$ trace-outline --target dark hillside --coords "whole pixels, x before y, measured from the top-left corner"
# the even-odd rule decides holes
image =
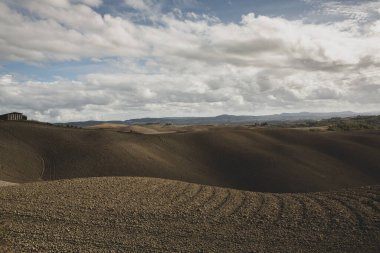
[[[174,179],[190,182],[264,192],[303,192],[327,190],[374,184],[380,183],[380,131],[332,132],[314,132],[284,129],[250,129],[243,127],[223,127],[213,128],[208,131],[150,135],[99,130],[73,129],[31,123],[11,122],[0,122],[0,129],[0,180],[17,182],[32,181],[43,179],[65,179],[83,177],[118,176],[141,176]]]

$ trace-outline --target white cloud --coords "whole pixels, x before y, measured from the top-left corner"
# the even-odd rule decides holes
[[[299,20],[291,21],[281,18],[251,15],[243,15],[240,23],[223,23],[216,17],[192,13],[183,13],[179,10],[155,16],[155,23],[148,25],[137,24],[127,18],[97,13],[95,7],[102,5],[102,1],[94,0],[29,1],[21,0],[16,3],[7,1],[0,4],[0,60],[5,61],[17,61],[37,64],[61,61],[92,59],[99,61],[111,58],[109,70],[82,76],[79,80],[68,80],[62,79],[50,82],[24,81],[8,74],[0,76],[0,104],[2,112],[10,110],[21,110],[41,120],[63,120],[95,118],[106,119],[121,117],[126,118],[144,116],[193,115],[207,115],[223,113],[241,113],[250,114],[305,110],[313,111],[358,110],[371,110],[380,106],[379,91],[380,42],[379,21],[357,14],[343,21],[314,24]],[[152,0],[141,1],[125,0],[127,5],[141,12],[154,11],[159,3]],[[331,3],[324,7],[344,15],[348,11]],[[366,13],[367,7],[360,6],[360,11]],[[363,26],[361,16],[367,20]]]
[[[343,30],[336,24],[321,25],[306,24],[300,21],[291,21],[281,18],[272,18],[250,14],[243,16],[240,24],[223,24],[217,19],[207,16],[190,13],[189,19],[179,19],[173,14],[163,15],[158,26],[137,25],[128,20],[106,14],[102,16],[89,7],[80,3],[75,4],[65,1],[56,2],[52,5],[38,1],[25,1],[22,6],[33,14],[33,19],[9,8],[4,4],[0,4],[0,10],[2,18],[0,37],[3,39],[0,48],[2,59],[31,61],[66,60],[76,60],[86,58],[119,57],[177,57],[193,60],[208,62],[212,64],[217,62],[248,66],[255,65],[267,65],[281,67],[285,66],[294,67],[292,63],[305,61],[336,65],[341,64],[356,64],[363,58],[372,54],[380,49],[379,36],[376,22],[370,24],[367,34],[354,34]],[[150,1],[135,1],[129,0],[129,4],[139,8],[145,8]]]
[[[87,5],[90,6],[94,7],[98,7],[103,4],[103,1],[101,0],[74,0],[74,2],[82,2]]]
[[[358,1],[354,3],[350,1],[345,2],[341,1],[329,1],[325,2],[322,2],[322,9],[325,14],[337,16],[341,16],[346,18],[353,19],[359,22],[366,22],[371,19],[378,18],[380,6],[380,2],[376,1]]]
[[[152,10],[152,9],[157,3],[156,1],[150,0],[124,0],[125,4],[137,10],[148,11]]]

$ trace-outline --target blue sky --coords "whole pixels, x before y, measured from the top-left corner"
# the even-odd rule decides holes
[[[0,113],[11,111],[22,111],[37,120],[53,121],[126,119],[140,117],[185,116],[205,116],[223,114],[245,114],[256,115],[286,112],[309,111],[373,111],[380,107],[380,20],[380,3],[376,1],[266,0],[247,1],[149,0],[60,0],[54,1],[0,0]]]

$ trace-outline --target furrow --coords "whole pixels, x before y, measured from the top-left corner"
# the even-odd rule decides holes
[[[161,183],[156,185],[150,190],[147,197],[150,199],[157,200],[157,199],[164,200],[164,202],[169,202],[170,198],[170,193],[169,189],[171,189],[174,185],[174,184],[170,182],[170,183],[164,181],[164,182]]]
[[[320,204],[319,200],[314,199],[308,195],[300,194],[296,194],[298,195],[294,195],[300,202],[302,206],[303,210],[303,218],[306,220],[310,219],[314,219],[314,217],[318,217],[318,219],[322,219],[324,220],[324,224],[329,222],[331,221],[331,217],[327,214],[329,214],[328,208],[327,210],[323,205]]]
[[[325,222],[321,223],[321,224],[325,225],[325,229],[328,231],[332,231],[332,228],[334,224],[338,221],[333,212],[336,212],[336,210],[332,208],[331,204],[326,203],[326,201],[319,198],[318,197],[318,196],[313,193],[311,194],[304,195],[306,201],[308,201],[313,203],[321,210],[316,213],[318,214],[310,214],[311,218],[315,215],[316,216],[325,218]],[[308,210],[316,210],[312,208]]]
[[[343,215],[341,214],[345,212],[346,216],[340,216],[354,225],[361,226],[363,225],[363,220],[359,213],[353,208],[345,203],[345,202],[339,199],[333,197],[329,194],[323,195],[319,194],[315,194],[315,195],[323,198],[325,202],[330,202],[329,206],[333,206],[330,210],[335,214],[333,215]],[[348,216],[347,218],[347,215],[351,217],[351,220]]]
[[[339,201],[340,201],[346,205],[357,217],[357,218],[360,222],[361,226],[367,225],[372,223],[372,219],[377,217],[378,218],[379,218],[380,212],[372,207],[369,203],[363,202],[359,200],[351,198],[350,196],[339,195]]]
[[[266,198],[266,194],[264,193],[258,193],[258,195],[260,199],[259,205],[255,210],[253,213],[255,215],[260,215],[260,212],[261,214],[263,208],[265,207],[267,199]]]
[[[241,192],[239,192],[240,197],[238,201],[235,205],[229,205],[233,208],[229,210],[226,215],[228,216],[232,216],[236,214],[243,208],[246,203],[247,199],[247,193],[243,191]],[[237,196],[236,194],[235,196]]]
[[[283,213],[284,205],[285,205],[281,197],[277,196],[277,194],[267,193],[262,193],[262,204],[258,207],[254,213],[254,217],[261,222],[265,222],[263,223],[268,224],[276,223],[282,217]]]
[[[171,199],[172,203],[176,203],[180,198],[189,188],[191,184],[189,183],[176,182],[183,188],[179,190]],[[178,188],[174,188],[170,190],[176,189]]]
[[[302,220],[306,220],[307,218],[307,211],[308,209],[304,200],[298,195],[293,194],[292,197],[298,201],[298,202],[301,207],[301,218]]]
[[[363,227],[366,223],[365,219],[358,209],[357,206],[354,206],[348,203],[346,199],[346,201],[339,199],[335,197],[330,196],[330,198],[335,200],[339,202],[349,210],[355,218],[357,224],[361,227]]]
[[[224,194],[225,194],[223,198],[219,198],[222,200],[213,207],[212,206],[212,210],[210,210],[211,213],[216,214],[220,214],[220,211],[224,209],[224,208],[231,200],[231,190],[229,189],[222,189],[218,192],[224,192]]]
[[[306,220],[307,212],[306,203],[305,205],[304,201],[295,194],[288,194],[284,196],[283,201],[287,205],[284,205],[284,212],[286,216],[291,217],[296,221],[302,221]]]
[[[285,205],[284,197],[278,194],[273,194],[273,195],[276,199],[277,207],[275,209],[277,210],[274,221],[276,222],[280,221],[283,217],[284,213]]]
[[[181,197],[177,203],[177,205],[181,206],[188,205],[198,196],[204,187],[205,186],[194,184],[190,184],[190,186],[181,196]]]
[[[236,213],[239,213],[239,215],[246,218],[247,219],[252,218],[258,215],[263,207],[265,202],[264,194],[262,193],[252,193],[250,194],[246,194],[245,197],[244,202]]]
[[[336,195],[344,197],[347,199],[351,199],[351,201],[356,201],[362,203],[360,204],[364,204],[374,210],[378,212],[380,212],[380,201],[376,198],[367,195],[363,195],[351,193],[339,193]],[[367,201],[363,201],[364,198]]]
[[[197,211],[199,211],[206,212],[208,208],[207,206],[211,203],[209,202],[215,201],[215,197],[216,193],[215,187],[211,187],[208,186],[204,187],[204,189],[203,194],[199,194],[197,200],[194,200],[193,203],[195,204],[193,208]]]

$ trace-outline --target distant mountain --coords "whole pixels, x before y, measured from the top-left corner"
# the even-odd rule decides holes
[[[310,120],[314,120],[314,121],[336,117],[352,117],[360,115],[371,115],[374,113],[359,113],[348,111],[342,112],[314,113],[309,112],[291,113],[285,113],[270,115],[253,116],[245,115],[238,116],[236,115],[228,115],[226,114],[213,117],[174,117],[152,118],[147,118],[131,119],[123,121],[89,121],[75,122],[59,123],[59,125],[70,125],[80,127],[86,127],[105,123],[118,124],[165,124],[188,125],[217,124],[250,124],[268,122],[284,122],[289,121]]]

